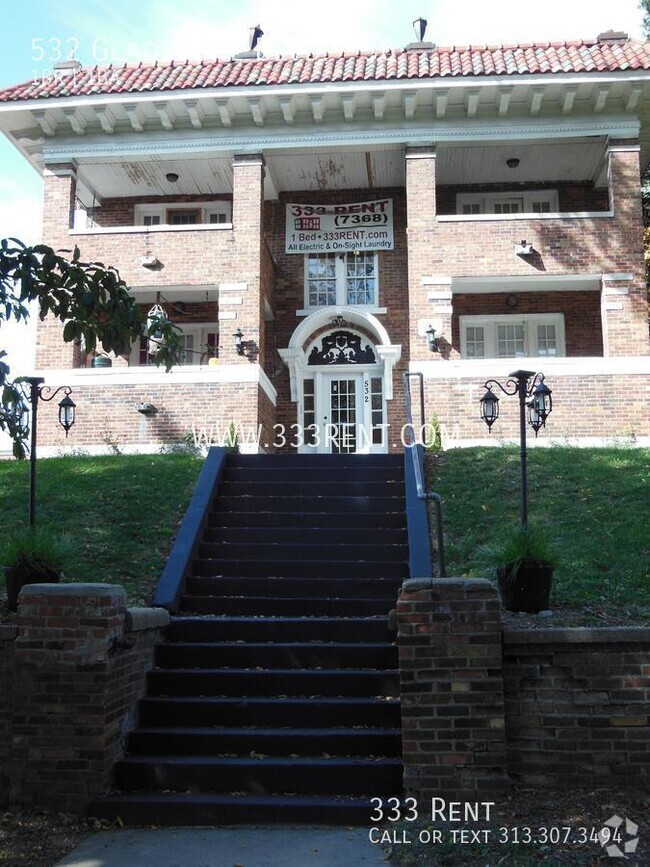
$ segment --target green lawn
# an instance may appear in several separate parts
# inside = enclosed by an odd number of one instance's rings
[[[555,447],[531,450],[529,457],[529,522],[548,528],[559,555],[553,591],[553,603],[567,606],[594,605],[601,609],[629,610],[639,617],[650,604],[650,449],[580,449]],[[67,532],[76,550],[66,570],[66,580],[116,582],[126,586],[131,604],[148,603],[201,468],[201,461],[184,453],[153,456],[70,457],[38,460],[38,525]],[[428,458],[432,485],[443,497],[448,575],[487,576],[476,547],[495,538],[502,528],[519,520],[519,450],[506,447],[453,450]],[[0,461],[0,564],[3,545],[27,520],[28,468],[27,462]]]
[[[639,611],[639,606],[650,606],[650,450],[619,447],[596,449],[555,447],[529,449],[528,480],[529,523],[548,529],[559,558],[553,586],[553,604],[578,607],[587,604]],[[430,484],[443,498],[448,575],[491,577],[482,564],[476,547],[497,538],[501,529],[519,521],[520,461],[517,447],[456,449],[428,458]]]
[[[119,583],[127,589],[130,604],[148,603],[170,548],[173,536],[188,504],[201,466],[201,461],[187,454],[53,458],[39,460],[37,467],[37,525],[66,533],[75,547],[65,572],[66,581],[81,581]],[[1,461],[0,469],[0,564],[4,544],[17,529],[27,526],[29,462]]]

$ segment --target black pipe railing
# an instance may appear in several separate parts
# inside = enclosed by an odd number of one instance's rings
[[[419,372],[405,372],[403,374],[403,384],[406,414],[406,438],[411,442],[405,442],[405,447],[410,450],[412,458],[418,498],[434,504],[436,515],[436,527],[438,571],[440,577],[446,577],[442,515],[442,499],[438,494],[425,488],[425,481],[423,447],[418,447],[413,420],[410,379],[414,377],[418,379],[420,404],[421,432],[426,430],[424,403],[424,391],[423,374]],[[427,521],[429,525],[429,539],[430,537],[430,526],[429,515],[427,510]]]

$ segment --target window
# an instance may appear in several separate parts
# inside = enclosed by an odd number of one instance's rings
[[[530,314],[521,316],[515,314],[492,317],[488,316],[460,316],[461,357],[468,359],[491,358],[552,357],[565,355],[564,324],[563,314]]]
[[[166,223],[169,225],[189,225],[201,223],[201,209],[167,209],[166,218]]]
[[[167,203],[139,205],[135,205],[135,225],[144,226],[154,226],[169,225],[174,226],[208,224],[217,225],[223,225],[230,224],[232,220],[232,206],[230,201],[223,200],[190,207],[186,204],[171,204]]]
[[[184,366],[206,364],[211,357],[218,357],[218,332],[214,330],[214,326],[187,325],[182,327],[181,340],[182,344],[178,364]],[[148,350],[148,341],[147,337],[142,337],[132,352],[130,361],[131,365],[141,366],[153,364],[153,359]]]
[[[306,306],[311,308],[315,307],[335,305],[376,305],[378,293],[377,266],[377,255],[373,252],[358,252],[343,254],[310,254],[305,257],[305,284]]]
[[[546,191],[525,191],[515,194],[511,192],[478,194],[464,193],[458,194],[456,201],[457,205],[456,210],[458,214],[467,216],[481,214],[490,214],[503,215],[525,213],[554,213],[558,211],[557,191],[553,190]]]

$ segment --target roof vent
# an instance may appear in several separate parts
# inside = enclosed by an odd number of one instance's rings
[[[256,50],[257,45],[259,41],[264,34],[259,24],[258,24],[253,27],[249,28],[249,50],[234,55],[234,59],[259,59],[263,57],[262,53]]]
[[[418,18],[412,22],[417,42],[410,43],[405,46],[405,50],[428,50],[433,49],[436,47],[434,43],[424,41],[424,38],[428,24],[427,20],[423,18]]]
[[[625,42],[629,40],[629,35],[622,31],[609,30],[598,34],[597,38],[597,42],[602,43],[614,43]]]
[[[54,72],[65,74],[66,73],[74,73],[83,68],[81,62],[75,59],[68,59],[68,60],[56,62],[53,66]]]

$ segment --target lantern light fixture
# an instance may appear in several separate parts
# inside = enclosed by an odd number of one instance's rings
[[[492,426],[499,416],[499,399],[492,389],[495,385],[505,394],[511,396],[517,395],[519,400],[520,454],[521,479],[520,494],[520,512],[522,528],[526,528],[528,519],[527,488],[526,408],[528,410],[528,422],[534,430],[536,438],[540,427],[545,426],[546,420],[552,409],[551,391],[545,383],[543,374],[525,370],[517,370],[510,374],[510,377],[504,385],[493,379],[486,381],[484,385],[486,391],[480,399],[481,415],[491,433]]]
[[[243,333],[239,326],[233,334],[235,351],[237,355],[242,356],[245,354],[245,350],[243,340]]]
[[[436,336],[436,329],[430,324],[425,333],[429,350],[433,353],[440,353],[440,346],[441,338]]]

